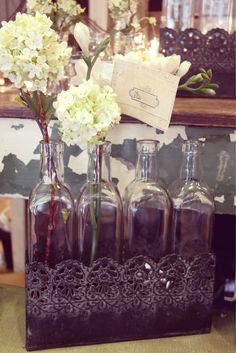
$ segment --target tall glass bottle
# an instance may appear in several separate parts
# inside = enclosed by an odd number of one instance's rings
[[[171,210],[171,203],[168,194],[157,181],[157,150],[158,142],[154,140],[138,140],[137,147],[138,157],[136,167],[135,179],[126,187],[124,199],[125,227],[125,242],[127,251],[126,256],[131,257],[138,255],[146,255],[151,257],[157,259],[169,252],[169,225]]]
[[[32,191],[29,198],[28,211],[28,238],[26,244],[26,263],[30,263],[34,261],[42,262],[46,265],[53,267],[61,261],[75,257],[76,239],[73,233],[74,219],[74,203],[69,188],[64,182],[63,150],[64,146],[62,142],[51,141],[49,144],[41,141],[40,145],[41,155],[39,181]]]
[[[163,0],[162,9],[162,15],[161,19],[162,27],[165,27],[173,29],[176,31],[182,31],[186,29],[186,28],[190,28],[193,27],[194,19],[194,4],[193,0]]]
[[[234,0],[202,0],[200,10],[200,29],[202,33],[206,33],[210,30],[214,28],[220,28],[224,29],[230,33],[231,28],[232,18],[232,12]]]
[[[81,191],[78,201],[78,205],[77,209],[78,217],[79,245],[81,261],[87,265],[98,258],[104,257],[108,257],[119,260],[121,252],[122,211],[122,204],[119,192],[115,184],[112,182],[110,174],[110,159],[111,143],[107,141],[106,142],[98,144],[91,150],[88,151],[89,155],[88,171],[87,176],[87,181]]]
[[[173,251],[179,254],[189,256],[203,252],[207,252],[211,250],[212,234],[213,230],[214,204],[213,198],[206,184],[202,180],[201,147],[200,142],[188,140],[182,144],[183,158],[179,179],[174,182],[169,189],[173,204],[172,229],[171,233],[172,237]]]

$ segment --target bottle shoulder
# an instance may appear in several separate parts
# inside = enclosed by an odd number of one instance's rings
[[[67,184],[61,183],[45,183],[41,181],[33,188],[30,195],[29,196],[29,206],[33,206],[35,204],[44,203],[50,201],[52,195],[55,200],[59,200],[60,199],[68,203],[74,204],[73,203],[74,201],[69,187]]]
[[[129,184],[126,188],[124,194],[123,199],[125,203],[129,203],[149,200],[151,202],[158,200],[163,203],[170,205],[171,202],[168,194],[166,190],[157,182],[148,182],[140,180],[135,180]]]
[[[101,181],[101,183],[99,184],[92,184],[90,190],[90,185],[86,183],[82,186],[78,199],[78,204],[80,203],[84,203],[88,202],[91,198],[95,199],[99,199],[103,200],[107,202],[116,203],[120,205],[122,204],[121,199],[121,197],[118,189],[116,185],[111,181]]]
[[[176,180],[169,188],[169,193],[171,198],[173,202],[174,207],[180,207],[185,205],[186,206],[190,204],[203,204],[207,205],[213,209],[214,209],[214,199],[212,194],[208,186],[204,182],[200,182],[196,180]]]

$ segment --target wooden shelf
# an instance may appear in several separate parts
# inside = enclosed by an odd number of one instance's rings
[[[235,127],[236,107],[236,103],[234,99],[197,98],[176,98],[176,100],[171,120],[171,125],[199,126],[220,127]],[[15,97],[18,91],[11,89],[0,94],[0,117],[9,118],[33,119],[33,115],[31,111],[25,107],[18,105],[15,101]],[[123,115],[121,122],[124,123],[142,123],[139,121],[131,117]]]

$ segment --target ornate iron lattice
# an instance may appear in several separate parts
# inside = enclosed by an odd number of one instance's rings
[[[155,314],[160,309],[176,308],[182,311],[188,310],[192,305],[199,304],[206,306],[211,306],[213,294],[215,261],[213,254],[200,254],[190,260],[174,254],[163,258],[157,263],[145,256],[137,256],[129,260],[124,264],[120,264],[109,258],[102,258],[97,260],[88,268],[78,261],[70,260],[59,263],[54,269],[46,267],[41,263],[35,262],[26,266],[27,290],[27,313],[31,316],[38,318],[51,318],[55,319],[61,316],[74,317],[79,316],[85,320],[94,313],[122,314],[128,311],[136,315],[141,315],[149,312]]]
[[[71,260],[64,261],[58,264],[54,268],[50,268],[37,261],[26,266],[26,349],[30,350],[105,342],[112,342],[126,340],[209,332],[211,324],[211,307],[213,296],[214,275],[215,261],[214,255],[206,253],[197,255],[190,260],[174,254],[161,258],[158,263],[146,256],[141,255],[133,257],[123,264],[118,263],[110,258],[100,258],[88,267],[77,261]]]
[[[182,60],[187,60],[191,62],[193,69],[199,69],[200,67],[212,69],[219,72],[235,72],[236,39],[236,32],[230,34],[224,30],[219,28],[215,28],[203,35],[199,30],[190,28],[178,33],[169,28],[162,28],[160,31],[160,41],[161,51],[166,55],[170,55],[174,53],[181,55]]]

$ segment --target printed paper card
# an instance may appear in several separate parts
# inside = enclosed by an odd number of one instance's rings
[[[167,130],[169,125],[174,104],[179,81],[179,77],[156,69],[152,67],[148,67],[139,63],[135,63],[122,60],[116,60],[113,71],[112,82],[112,86],[117,96],[117,101],[121,109],[122,113],[135,118],[163,131]]]

